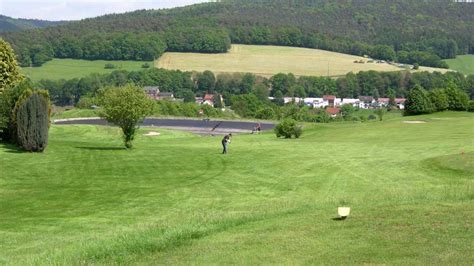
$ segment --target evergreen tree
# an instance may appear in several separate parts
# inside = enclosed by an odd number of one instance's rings
[[[46,91],[38,91],[34,92],[30,90],[26,90],[18,101],[14,110],[14,123],[16,127],[17,139],[18,145],[26,151],[37,152],[43,152],[48,143],[48,136],[50,120],[50,114],[51,110],[50,107],[49,96]]]

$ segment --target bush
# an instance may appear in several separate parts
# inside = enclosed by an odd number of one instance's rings
[[[106,64],[105,64],[104,68],[107,69],[115,69],[116,67],[114,64],[108,63]]]
[[[278,138],[283,137],[287,138],[291,138],[293,135],[296,139],[300,137],[302,133],[302,126],[297,124],[296,120],[292,119],[285,119],[279,123],[275,128],[274,130]]]
[[[35,152],[43,152],[48,143],[48,137],[50,117],[50,107],[49,96],[46,91],[40,91],[34,92],[28,89],[20,98],[17,103],[14,110],[14,114],[17,131],[17,140],[20,147],[28,151]]]
[[[360,117],[354,116],[352,116],[351,119],[351,121],[358,122],[362,121],[361,120]]]
[[[141,67],[146,69],[149,68],[150,68],[150,64],[148,63],[144,63]]]
[[[82,109],[92,109],[92,106],[95,105],[96,105],[96,99],[92,97],[86,96],[82,96],[76,105],[77,108]]]
[[[373,114],[372,114],[368,116],[367,119],[368,120],[376,120],[377,118],[378,117]]]
[[[474,112],[474,102],[472,99],[469,103],[468,107],[467,111],[468,109],[468,112]]]
[[[384,116],[386,111],[385,110],[384,108],[380,108],[375,111],[375,112],[377,115],[379,119],[379,121],[383,121]]]
[[[366,116],[362,115],[360,115],[359,118],[361,122],[366,122],[368,119]]]
[[[329,123],[331,120],[331,118],[329,114],[324,110],[320,110],[319,114],[316,118],[316,122],[319,123]]]

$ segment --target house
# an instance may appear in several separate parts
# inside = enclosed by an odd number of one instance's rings
[[[324,103],[323,98],[304,98],[304,100],[303,100],[305,105],[315,108],[322,108],[324,107]]]
[[[323,98],[324,103],[325,101],[326,106],[333,107],[337,106],[336,105],[336,96],[332,95],[324,95]]]
[[[170,92],[161,92],[156,95],[156,100],[174,100],[175,98],[174,99],[174,94]]]
[[[346,99],[342,99],[342,103],[341,105],[349,104],[353,106],[354,107],[355,107],[359,108],[360,106],[360,100],[358,99],[352,99],[344,98]]]
[[[389,105],[390,99],[391,98],[379,98],[377,99],[378,107],[387,107]]]
[[[397,98],[396,97],[395,102],[397,106],[400,110],[404,110],[405,109],[405,105],[406,99],[404,98]]]
[[[148,97],[149,97],[156,100],[160,91],[158,86],[146,86],[145,85],[144,90]]]
[[[202,100],[201,104],[206,104],[212,106],[214,106],[216,103],[216,101],[220,100],[221,105],[223,103],[223,99],[222,95],[218,94],[208,94],[206,93]]]
[[[203,97],[195,97],[195,103],[198,104],[202,104],[203,102]]]
[[[375,102],[374,97],[370,96],[359,96],[360,104],[360,106],[359,107],[363,109],[368,109],[372,107]]]
[[[339,113],[340,115],[340,108],[330,107],[326,108],[325,111],[332,117],[336,117]]]
[[[283,99],[285,104],[293,102],[297,104],[298,104],[302,101],[304,101],[304,99],[303,98],[295,97],[284,97]]]

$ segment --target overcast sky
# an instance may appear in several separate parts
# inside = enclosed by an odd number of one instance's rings
[[[0,0],[0,14],[16,18],[27,18],[49,20],[76,20],[84,18],[89,18],[111,13],[121,13],[141,9],[152,9],[167,8],[179,6],[183,6],[196,3],[207,2],[207,0]]]

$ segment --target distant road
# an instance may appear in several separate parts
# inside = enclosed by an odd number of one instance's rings
[[[146,120],[141,124],[144,126],[149,126],[182,130],[203,134],[212,134],[241,133],[250,133],[258,123],[254,122],[232,121],[212,120],[200,120],[178,119],[163,119],[151,118]],[[60,125],[108,125],[106,120],[98,118],[83,118],[79,119],[73,119],[55,120],[54,123]],[[266,123],[260,123],[262,130],[271,130],[276,126],[272,123]]]

